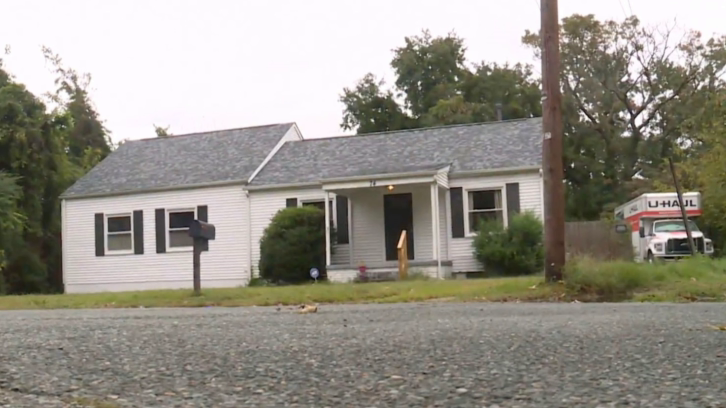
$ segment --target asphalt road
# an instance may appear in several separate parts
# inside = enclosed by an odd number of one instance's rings
[[[564,304],[431,304],[419,305],[322,306],[317,314],[303,315],[273,308],[215,309],[149,309],[81,311],[0,312],[0,407],[79,407],[93,402],[95,407],[555,407],[657,406],[662,407],[726,407],[726,331],[717,331],[707,326],[726,323],[726,304],[652,305]]]

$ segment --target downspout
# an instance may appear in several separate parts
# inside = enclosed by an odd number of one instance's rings
[[[440,201],[439,186],[437,182],[436,196],[436,200],[435,202],[437,218],[436,227],[437,252],[437,278],[441,280],[441,247],[440,220],[441,216],[440,211]]]
[[[244,190],[247,201],[247,230],[248,236],[247,240],[248,244],[248,262],[249,278],[248,285],[254,277],[253,275],[252,246],[251,209],[251,203],[250,194],[249,190]]]
[[[67,217],[67,202],[64,198],[61,201],[61,253],[62,261],[61,259],[62,285],[62,293],[67,293],[66,286],[67,288],[67,281],[66,277],[68,276],[68,258],[67,254],[68,250],[68,243],[67,226],[68,222]]]

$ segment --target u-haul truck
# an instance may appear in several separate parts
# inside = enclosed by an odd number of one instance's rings
[[[654,262],[658,260],[673,260],[690,256],[690,249],[677,195],[674,191],[673,193],[650,193],[644,194],[615,209],[615,219],[625,221],[631,228],[632,243],[634,248],[636,261]],[[683,202],[686,210],[693,239],[698,253],[712,255],[714,250],[712,240],[706,238],[692,219],[702,215],[701,194],[697,192],[683,193]]]

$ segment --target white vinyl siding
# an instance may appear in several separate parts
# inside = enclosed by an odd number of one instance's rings
[[[216,226],[216,240],[209,242],[209,251],[203,252],[201,259],[202,288],[246,286],[249,279],[247,216],[247,200],[241,186],[220,187],[111,197],[64,200],[63,241],[64,281],[68,293],[159,289],[192,288],[192,258],[191,247],[177,252],[156,253],[155,210],[161,208],[170,210],[179,209],[195,209],[202,204],[208,206],[208,221]],[[143,210],[143,232],[144,254],[135,255],[131,250],[128,255],[118,256],[95,256],[94,213],[129,214],[136,210]]]
[[[431,184],[397,185],[392,192],[383,187],[348,190],[344,193],[348,197],[350,204],[349,217],[351,221],[350,228],[353,257],[351,258],[349,244],[337,245],[334,250],[331,261],[332,265],[351,265],[355,267],[364,262],[369,268],[386,264],[385,253],[385,238],[383,204],[385,194],[411,193],[413,200],[413,235],[415,260],[429,261],[434,260],[431,197]],[[287,198],[297,198],[299,204],[314,201],[321,202],[324,198],[324,190],[317,188],[269,191],[250,191],[250,199],[252,214],[252,269],[258,274],[259,252],[259,241],[270,220],[277,212],[285,207]],[[448,224],[447,219],[447,197],[446,190],[441,188],[438,195],[440,208],[441,254],[442,260],[447,260],[449,256],[447,241]]]
[[[472,191],[496,188],[502,188],[508,183],[519,183],[520,207],[520,212],[531,211],[542,220],[543,214],[542,183],[538,170],[529,173],[486,177],[458,178],[451,178],[449,182],[451,188],[462,187],[464,195],[464,207],[465,227],[468,231],[468,215],[466,211],[468,204],[468,191]],[[466,272],[481,271],[482,267],[474,257],[472,244],[473,236],[469,236],[462,238],[453,238],[451,228],[450,220],[447,227],[448,238],[450,242],[449,257],[453,262],[453,272]],[[506,190],[502,192],[502,203],[505,209],[504,216],[506,220]]]
[[[254,276],[259,276],[260,242],[265,230],[274,216],[281,210],[286,208],[286,200],[289,198],[296,198],[299,206],[307,203],[316,202],[323,202],[325,199],[325,192],[320,188],[308,188],[304,189],[269,190],[251,191],[249,197],[251,208],[251,268],[254,272]],[[331,262],[334,264],[347,264],[349,261],[349,248],[348,244],[340,244],[335,246]],[[335,194],[331,194],[332,199]]]
[[[354,190],[349,195],[352,205],[353,223],[352,227],[353,241],[353,265],[357,266],[362,262],[369,266],[381,265],[386,263],[385,250],[385,240],[383,195],[388,194],[411,193],[413,201],[413,226],[414,260],[434,260],[432,236],[433,237],[430,184],[423,185],[399,185],[392,191],[383,188],[367,188]]]

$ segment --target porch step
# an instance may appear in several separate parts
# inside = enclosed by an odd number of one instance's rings
[[[358,274],[357,280],[360,282],[373,282],[394,281],[398,280],[398,271],[383,271],[369,270],[363,275]]]

